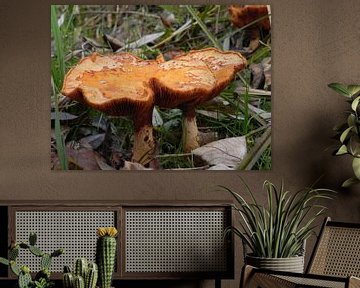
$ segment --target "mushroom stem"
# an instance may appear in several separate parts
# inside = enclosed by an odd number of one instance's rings
[[[155,142],[153,136],[153,127],[150,125],[145,125],[135,132],[134,139],[134,143],[132,161],[135,162],[145,165],[149,163],[153,158],[155,150]]]
[[[183,121],[182,134],[183,150],[187,153],[199,147],[199,140],[198,129],[196,119],[195,108],[193,108],[189,109],[183,110]]]

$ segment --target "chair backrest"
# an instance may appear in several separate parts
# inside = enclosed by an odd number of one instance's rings
[[[326,218],[321,230],[321,232],[312,255],[307,269],[307,273],[322,275],[337,276],[353,276],[360,277],[360,223],[353,223],[333,222],[330,218]]]

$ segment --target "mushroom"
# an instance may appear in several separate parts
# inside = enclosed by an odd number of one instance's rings
[[[96,54],[84,58],[72,69],[67,74],[65,78],[62,90],[62,94],[70,98],[81,102],[88,106],[113,116],[129,116],[133,119],[135,131],[133,153],[132,160],[145,165],[151,160],[155,149],[155,144],[152,131],[152,113],[154,105],[154,94],[147,81],[141,79],[155,70],[157,65],[155,61],[144,61],[128,53],[122,53],[107,56],[103,56]]]
[[[236,73],[244,68],[246,64],[246,60],[240,53],[228,51],[224,52],[214,48],[206,48],[206,49],[190,51],[189,53],[177,57],[170,61],[159,64],[161,77],[154,78],[152,82],[155,93],[155,104],[164,108],[180,108],[183,112],[183,151],[189,152],[199,147],[198,138],[198,132],[195,109],[197,105],[206,102],[219,95],[222,90],[232,81]],[[165,73],[169,66],[184,65],[184,72],[176,75]]]
[[[230,20],[234,26],[240,28],[256,20],[269,14],[268,7],[267,5],[230,5],[228,9]],[[250,43],[248,49],[253,52],[259,45],[260,35],[263,31],[264,36],[268,34],[270,30],[270,22],[269,18],[265,18],[248,28],[250,33]]]
[[[222,52],[216,49],[210,48],[192,52],[169,61],[159,60],[143,60],[129,53],[122,53],[105,56],[94,54],[81,60],[75,67],[68,72],[64,80],[62,94],[112,116],[129,116],[133,119],[135,131],[132,161],[145,165],[152,160],[155,149],[152,127],[152,113],[155,104],[165,108],[174,108],[178,107],[183,110],[184,116],[183,135],[184,151],[190,151],[198,147],[198,133],[195,115],[195,107],[200,103],[206,102],[216,96],[230,83],[236,72],[242,69],[246,64],[246,60],[240,53],[232,52]]]

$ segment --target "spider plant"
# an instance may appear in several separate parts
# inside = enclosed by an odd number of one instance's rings
[[[316,219],[325,212],[326,207],[318,204],[318,200],[331,199],[331,195],[334,191],[326,189],[322,189],[306,188],[294,193],[285,190],[283,183],[279,189],[272,182],[265,180],[264,185],[267,195],[267,201],[266,206],[261,205],[255,198],[253,193],[248,186],[244,183],[247,192],[251,198],[251,202],[245,200],[241,195],[226,187],[221,187],[232,194],[236,201],[233,208],[240,214],[240,227],[229,227],[226,232],[232,232],[241,238],[244,244],[248,246],[252,253],[250,256],[270,258],[286,258],[301,255],[305,241],[314,231]]]

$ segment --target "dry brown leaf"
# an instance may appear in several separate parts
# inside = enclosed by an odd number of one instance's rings
[[[247,153],[246,140],[247,139],[243,136],[237,137],[222,139],[208,144],[193,150],[193,154],[201,158],[205,161],[210,165],[216,165],[221,164],[231,168],[235,168],[241,161]]]

